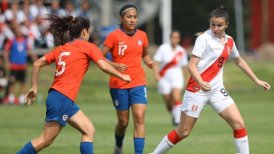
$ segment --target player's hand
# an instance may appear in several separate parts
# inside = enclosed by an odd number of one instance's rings
[[[128,66],[124,64],[122,64],[116,63],[114,67],[118,70],[122,72],[126,70],[127,70]]]
[[[131,79],[129,75],[123,75],[122,79],[127,82],[131,82]]]
[[[264,88],[264,90],[268,91],[266,90],[270,90],[271,87],[267,82],[259,80],[259,81],[256,82],[256,84]]]
[[[146,65],[151,69],[156,66],[157,66],[157,63],[153,61],[149,61]]]
[[[200,84],[201,90],[203,91],[207,91],[211,90],[211,87],[209,83],[207,82],[202,81]]]
[[[31,88],[27,93],[25,96],[25,99],[24,100],[27,105],[32,105],[35,100],[35,99],[37,95],[37,90],[33,88]]]

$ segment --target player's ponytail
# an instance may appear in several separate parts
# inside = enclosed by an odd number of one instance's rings
[[[222,5],[216,9],[212,10],[210,14],[210,18],[215,17],[221,17],[225,18],[226,22],[229,22],[229,15],[227,11],[223,5]]]
[[[79,38],[83,29],[87,29],[88,30],[90,26],[90,21],[87,19],[82,17],[78,17],[74,18],[71,16],[64,17],[60,17],[55,15],[47,15],[49,16],[45,19],[51,22],[50,23],[49,27],[46,31],[46,33],[51,33],[54,37],[54,44],[57,45],[62,45],[69,41],[70,41],[76,38]]]

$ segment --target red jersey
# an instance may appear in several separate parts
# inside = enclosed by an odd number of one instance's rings
[[[110,77],[110,88],[117,88],[121,89],[130,88],[143,85],[146,85],[146,80],[144,71],[142,67],[142,58],[144,50],[144,48],[148,46],[148,41],[146,33],[140,30],[136,30],[135,34],[132,36],[128,35],[119,28],[109,34],[104,43],[106,47],[110,48],[110,54],[111,52],[113,62],[118,63],[122,63],[128,66],[128,69],[122,73],[130,75],[131,79],[131,82],[129,83],[118,78],[113,76]]]
[[[52,88],[60,92],[74,101],[76,99],[80,86],[82,80],[85,74],[88,69],[90,62],[90,60],[94,61],[95,63],[104,58],[101,51],[95,45],[90,43],[83,40],[78,39],[71,42],[69,42],[64,45],[58,47],[52,51],[45,55],[46,59],[48,63],[56,62],[56,70],[53,85],[52,83]]]

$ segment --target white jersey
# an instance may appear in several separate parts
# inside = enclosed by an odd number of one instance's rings
[[[200,60],[197,66],[199,72],[201,73],[211,66],[220,56],[222,54],[225,44],[228,40],[228,38],[233,38],[230,36],[225,34],[225,42],[223,43],[221,42],[219,38],[218,38],[213,35],[211,30],[207,30],[196,39],[192,54],[200,58]],[[211,85],[211,89],[214,89],[218,87],[223,85],[223,64],[221,69],[217,74],[209,83]],[[228,49],[230,58],[235,58],[239,57],[239,53],[236,46],[234,40],[232,49]]]
[[[165,66],[170,62],[172,61],[174,57],[178,52],[182,52],[183,56],[175,66],[171,67],[166,71],[165,76],[171,74],[169,75],[174,75],[174,73],[180,72],[178,73],[182,74],[182,68],[183,66],[187,66],[188,62],[187,55],[186,51],[179,45],[177,45],[175,49],[173,49],[170,43],[165,43],[160,46],[157,51],[153,58],[155,61],[160,63],[160,70],[162,70],[164,66]]]

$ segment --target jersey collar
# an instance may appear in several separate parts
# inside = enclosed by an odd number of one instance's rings
[[[136,34],[137,28],[136,30],[135,28],[133,33],[126,33],[126,32],[123,28],[121,24],[119,27],[121,31],[125,33],[126,35],[131,37],[134,36],[135,32]]]

